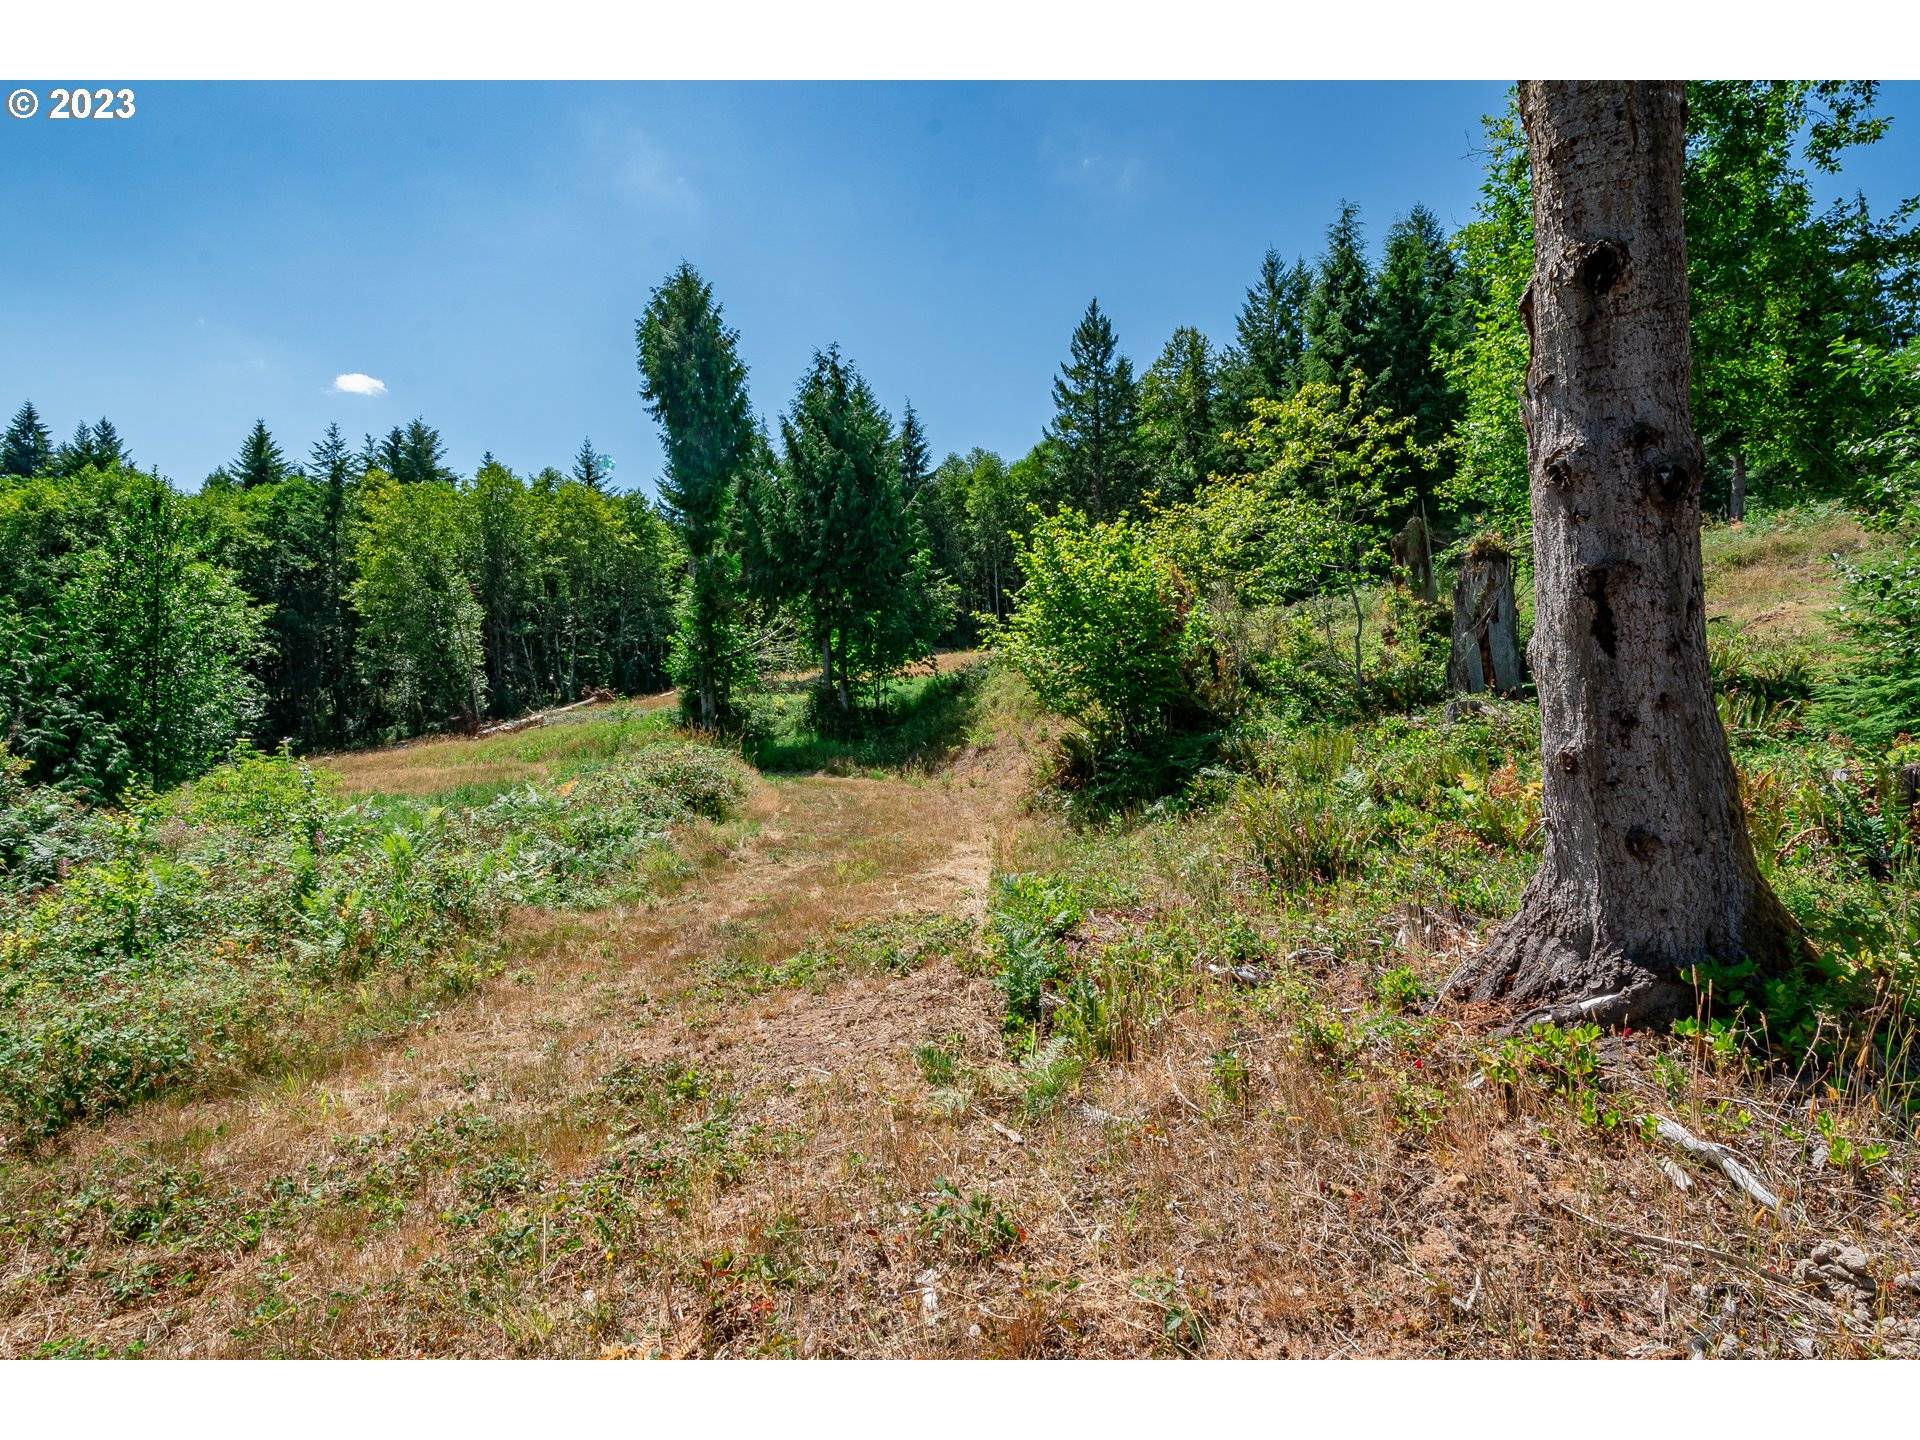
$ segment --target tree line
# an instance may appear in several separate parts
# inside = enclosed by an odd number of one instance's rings
[[[440,434],[422,419],[354,448],[334,424],[299,464],[289,460],[264,423],[256,423],[235,456],[191,495],[136,467],[107,420],[55,448],[30,402],[7,428],[0,495],[0,716],[7,744],[42,779],[109,796],[135,778],[164,787],[219,761],[239,736],[311,750],[382,740],[574,698],[592,686],[629,691],[663,686],[679,545],[671,526],[644,497],[609,493],[606,461],[586,443],[572,470],[519,475],[489,457],[465,480],[447,468]]]
[[[1030,451],[1010,461],[978,447],[938,461],[910,403],[893,420],[849,356],[822,348],[773,423],[754,414],[738,341],[707,281],[684,264],[655,288],[635,329],[642,396],[665,439],[658,501],[610,490],[608,463],[584,442],[570,470],[518,475],[488,457],[471,477],[452,473],[439,434],[422,418],[351,446],[335,426],[296,463],[258,422],[233,459],[186,496],[139,470],[111,421],[86,422],[57,446],[29,402],[0,439],[0,703],[9,743],[44,775],[111,791],[133,774],[163,784],[215,759],[237,733],[317,749],[513,714],[599,686],[629,690],[676,683],[692,722],[719,729],[748,723],[759,677],[803,653],[818,669],[821,718],[854,725],[885,679],[943,644],[971,644],[1033,596],[1035,557],[1080,554],[1059,527],[1144,526],[1191,596],[1168,602],[1182,622],[1205,591],[1258,603],[1359,595],[1403,562],[1388,541],[1412,517],[1457,542],[1496,529],[1525,554],[1529,521],[1521,396],[1528,345],[1522,302],[1534,259],[1527,137],[1513,108],[1486,121],[1486,176],[1475,217],[1454,236],[1422,205],[1393,220],[1375,263],[1357,207],[1342,204],[1316,258],[1263,256],[1224,344],[1183,325],[1139,374],[1097,299],[1087,304],[1053,384],[1053,418]],[[1920,307],[1920,227],[1912,200],[1876,217],[1863,198],[1817,206],[1814,179],[1886,132],[1869,83],[1705,82],[1690,86],[1684,166],[1693,410],[1704,444],[1707,505],[1737,516],[1748,499],[1871,498],[1894,482],[1916,385],[1910,341]]]

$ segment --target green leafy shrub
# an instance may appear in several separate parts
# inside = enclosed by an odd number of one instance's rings
[[[1021,549],[1020,566],[1026,577],[1014,613],[992,636],[992,645],[1026,680],[1043,706],[1084,726],[1100,752],[1131,747],[1166,730],[1188,691],[1182,673],[1202,634],[1192,595],[1176,570],[1156,551],[1149,530],[1127,519],[1093,523],[1078,511],[1066,509],[1037,521]]]

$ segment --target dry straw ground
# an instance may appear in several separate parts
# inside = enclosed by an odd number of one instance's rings
[[[1048,1097],[1044,1063],[1008,1050],[980,927],[994,875],[1056,864],[1074,843],[1061,824],[1025,803],[1035,741],[1028,713],[1001,705],[959,753],[928,774],[765,779],[741,820],[683,835],[679,876],[646,903],[513,918],[498,975],[422,1029],[226,1095],[149,1103],[4,1162],[0,1193],[21,1243],[0,1262],[0,1349],[9,1355],[294,1356],[1665,1356],[1906,1354],[1920,1345],[1910,1144],[1870,1167],[1823,1164],[1824,1149],[1785,1138],[1806,1130],[1803,1093],[1669,1037],[1607,1037],[1595,1050],[1605,1095],[1629,1117],[1619,1126],[1584,1123],[1569,1095],[1488,1077],[1485,1016],[1447,1015],[1391,1066],[1328,1042],[1326,1017],[1368,1014],[1380,968],[1406,966],[1433,984],[1475,936],[1412,910],[1379,939],[1379,967],[1339,967],[1302,955],[1274,985],[1195,974],[1171,1015]],[[342,763],[349,786],[435,794],[540,764],[483,741],[440,741]],[[1785,1203],[1771,1215],[1706,1168],[1640,1136],[1633,1115],[1672,1113],[1735,1144]],[[1135,907],[1088,914],[1069,944],[1110,943],[1195,900],[1202,853]],[[1818,1102],[1859,1136],[1885,1129],[1863,1101],[1836,1094]],[[553,743],[582,746],[611,715]]]

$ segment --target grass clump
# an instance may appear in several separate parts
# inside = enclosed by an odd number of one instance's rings
[[[607,892],[682,821],[728,814],[746,792],[739,762],[703,746],[663,745],[550,790],[529,786],[467,810],[388,800],[339,805],[306,764],[242,748],[229,765],[167,797],[134,797],[123,810],[92,812],[61,881],[0,896],[0,1123],[14,1136],[41,1136],[163,1090],[216,1083],[406,1024],[472,987],[490,969],[492,941],[513,904],[585,903]]]

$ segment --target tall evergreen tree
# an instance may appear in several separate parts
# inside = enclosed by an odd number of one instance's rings
[[[1220,399],[1214,379],[1212,357],[1206,336],[1191,326],[1177,329],[1142,381],[1139,411],[1141,445],[1151,471],[1151,479],[1171,501],[1190,498],[1220,466]]]
[[[63,476],[71,476],[97,463],[92,426],[80,421],[71,439],[62,444],[55,453],[53,468],[56,474]]]
[[[31,477],[51,467],[54,457],[54,450],[49,433],[34,405],[29,399],[17,411],[0,443],[0,475]]]
[[[1259,277],[1248,291],[1236,321],[1235,345],[1221,358],[1220,377],[1228,428],[1241,428],[1251,416],[1252,399],[1283,400],[1298,388],[1305,345],[1305,309],[1313,278],[1303,261],[1285,267],[1278,253],[1270,248],[1263,257]]]
[[[263,419],[258,419],[246,438],[239,453],[228,469],[228,476],[233,483],[244,489],[280,483],[292,473],[292,468],[268,430]]]
[[[1305,312],[1306,353],[1302,365],[1302,379],[1345,386],[1354,372],[1369,377],[1375,368],[1370,344],[1373,304],[1373,279],[1364,249],[1358,206],[1343,201],[1339,215],[1327,232],[1327,247],[1319,262]]]
[[[607,458],[595,451],[590,437],[585,437],[574,459],[572,475],[575,480],[600,493],[605,493],[610,484],[612,467]]]
[[[133,465],[132,457],[111,421],[102,416],[92,427],[92,447],[94,463],[103,468],[121,467],[130,469]]]
[[[782,493],[780,542],[782,589],[804,610],[821,663],[821,687],[843,713],[850,710],[854,683],[882,676],[927,653],[950,617],[933,579],[925,534],[908,508],[901,471],[901,449],[868,384],[834,347],[817,354],[781,427],[784,463],[777,482]]]
[[[395,468],[391,471],[393,478],[403,483],[426,483],[436,481],[450,481],[454,476],[444,463],[445,451],[439,431],[425,422],[423,417],[415,417],[401,434]]]
[[[1423,446],[1433,446],[1447,434],[1459,416],[1458,398],[1445,372],[1445,359],[1457,345],[1460,308],[1458,266],[1436,217],[1423,206],[1416,206],[1389,229],[1383,261],[1374,289],[1371,346],[1377,371],[1367,399],[1414,421],[1413,438]],[[1427,513],[1440,475],[1421,472],[1414,475],[1415,505]]]
[[[1144,477],[1137,437],[1138,389],[1129,359],[1117,353],[1117,342],[1112,326],[1095,299],[1090,302],[1072,337],[1069,356],[1052,386],[1057,415],[1045,434],[1052,443],[1058,490],[1063,501],[1076,505],[1097,520],[1121,513],[1136,499]]]
[[[921,493],[932,476],[931,453],[923,426],[909,399],[904,406],[898,441],[899,472],[904,494],[910,504]]]
[[[377,445],[374,452],[375,466],[390,477],[397,479],[406,465],[406,433],[399,425],[393,426]]]
[[[663,430],[668,463],[660,494],[685,543],[690,570],[681,602],[674,668],[688,716],[708,728],[732,723],[734,688],[747,677],[747,661],[736,614],[740,588],[740,557],[732,542],[734,500],[762,449],[746,395],[746,369],[738,354],[738,332],[727,327],[710,286],[685,261],[652,294],[645,314],[635,325],[643,397]]]
[[[350,515],[356,458],[348,449],[338,423],[333,423],[310,451],[309,474],[325,490],[322,511],[320,596],[323,610],[318,618],[321,682],[325,696],[326,726],[330,739],[343,741],[352,737],[354,724],[352,611],[347,599],[352,581]]]

